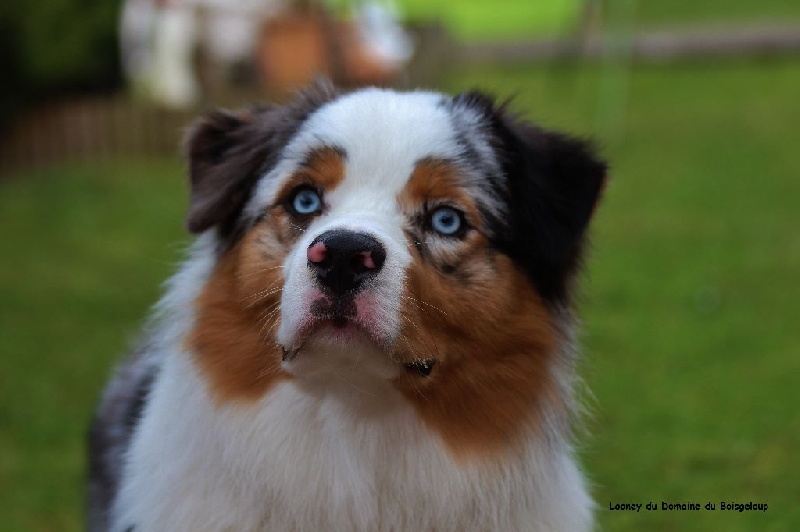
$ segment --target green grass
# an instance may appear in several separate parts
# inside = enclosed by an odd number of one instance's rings
[[[800,231],[797,126],[800,121],[800,65],[789,59],[783,61],[635,68],[628,83],[627,113],[621,130],[599,143],[612,164],[608,190],[597,216],[583,306],[585,359],[581,370],[595,396],[581,457],[595,485],[599,521],[604,530],[791,530],[800,528],[800,486],[794,453],[800,446],[798,334],[794,322],[800,313]],[[59,167],[0,182],[0,460],[0,530],[80,530],[82,506],[83,434],[95,400],[112,364],[132,338],[186,242],[181,226],[185,200],[180,165],[173,161],[131,161],[108,164]],[[515,106],[546,125],[588,134],[607,132],[602,88],[607,76],[600,68],[468,68],[452,74],[445,84],[451,91],[477,85],[506,94],[517,93]],[[752,500],[770,503],[767,514],[655,512],[635,515],[608,511],[608,502]]]
[[[563,33],[573,27],[580,16],[583,4],[581,0],[399,0],[399,4],[408,18],[415,20],[433,17],[441,19],[456,37],[468,40],[530,38]],[[654,27],[673,27],[687,24],[719,26],[761,23],[785,23],[790,20],[800,25],[800,3],[795,0],[708,0],[704,1],[690,0],[604,0],[603,5],[609,23],[622,12],[633,12],[636,23],[643,28]]]
[[[434,1],[424,0],[403,0],[400,4],[410,19],[434,18],[443,21],[456,37],[466,39],[522,38],[536,36],[557,34],[570,27],[581,11],[581,0],[494,0],[465,1],[445,0]]]
[[[715,25],[728,24],[749,24],[769,22],[784,23],[792,20],[800,24],[800,4],[795,0],[764,0],[756,1],[734,0],[670,0],[666,1],[638,0],[636,4],[637,19],[641,24],[651,26],[672,26],[689,22],[694,25],[709,24]]]
[[[159,283],[172,271],[182,239],[181,214],[185,201],[178,163],[145,162],[129,164],[78,166],[22,175],[12,182],[0,182],[0,258],[0,487],[0,531],[79,530],[82,501],[84,433],[97,395],[113,361],[122,353],[148,308],[157,298]]]

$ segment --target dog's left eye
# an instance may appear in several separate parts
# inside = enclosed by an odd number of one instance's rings
[[[318,213],[322,208],[322,201],[319,194],[315,190],[308,188],[301,188],[295,191],[288,202],[294,214],[305,216]]]
[[[430,216],[430,225],[433,230],[442,235],[447,236],[457,236],[464,228],[463,214],[455,208],[446,206],[442,206],[434,210]]]

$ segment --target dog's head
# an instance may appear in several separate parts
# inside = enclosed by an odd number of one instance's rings
[[[342,95],[322,84],[285,106],[256,108],[237,113],[216,112],[198,121],[188,136],[192,196],[187,225],[192,232],[214,232],[219,252],[217,266],[198,300],[197,324],[190,340],[219,397],[258,397],[276,377],[301,379],[331,369],[369,374],[392,383],[413,401],[422,396],[430,419],[452,417],[455,409],[477,417],[474,423],[503,424],[495,412],[480,420],[486,389],[503,407],[502,419],[548,395],[557,396],[559,383],[550,370],[562,341],[559,320],[569,305],[572,280],[579,264],[585,230],[604,183],[605,167],[582,141],[544,130],[515,117],[484,95],[471,92],[452,97],[434,93],[366,89]],[[443,428],[459,438],[459,427]]]

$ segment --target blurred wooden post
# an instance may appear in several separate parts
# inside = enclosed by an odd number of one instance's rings
[[[330,51],[323,13],[315,9],[293,11],[270,19],[263,24],[261,36],[257,49],[258,66],[262,84],[271,92],[288,92],[304,86],[319,74],[331,77],[332,73]]]

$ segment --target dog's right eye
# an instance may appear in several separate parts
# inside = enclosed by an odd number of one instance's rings
[[[301,216],[307,216],[316,214],[322,210],[322,201],[318,192],[312,188],[302,187],[294,191],[287,202],[289,209],[293,214]]]

